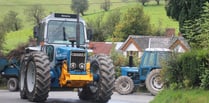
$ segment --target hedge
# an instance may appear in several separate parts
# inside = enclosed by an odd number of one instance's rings
[[[167,63],[162,70],[162,75],[164,79],[165,85],[173,89],[182,88],[198,88],[209,89],[209,50],[205,50],[194,50],[181,54],[173,54],[172,58]]]

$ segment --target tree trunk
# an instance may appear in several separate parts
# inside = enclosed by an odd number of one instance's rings
[[[145,6],[145,2],[142,2],[142,5]]]
[[[84,12],[82,11],[80,11],[81,15],[84,16]]]
[[[159,4],[160,6],[160,0],[156,0],[158,6]]]

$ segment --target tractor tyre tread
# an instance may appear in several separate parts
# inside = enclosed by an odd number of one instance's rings
[[[160,75],[160,73],[161,69],[155,69],[153,70],[148,74],[146,79],[145,82],[147,90],[153,95],[157,95],[160,90],[155,90],[152,85],[152,83],[150,83],[152,78],[154,77],[152,76]]]
[[[79,94],[79,98],[83,100],[88,100],[97,102],[101,103],[105,103],[112,98],[111,97],[111,96],[113,93],[114,86],[115,76],[114,77],[115,73],[113,63],[109,56],[103,55],[105,54],[99,54],[101,55],[96,55],[91,62],[91,67],[93,63],[93,65],[97,65],[99,68],[99,73],[100,75],[98,85],[98,89],[96,93],[92,93],[89,87],[84,87],[82,91]]]
[[[34,87],[32,92],[29,92],[27,89],[27,96],[30,101],[35,102],[43,102],[47,99],[50,88],[51,81],[50,72],[50,68],[49,64],[50,64],[48,57],[45,53],[41,52],[32,52],[29,57],[29,61],[26,63],[34,62],[36,71],[35,74],[36,75]]]
[[[100,85],[99,91],[96,99],[97,102],[102,102],[106,103],[110,98],[111,100],[111,95],[114,93],[112,92],[114,88],[115,76],[114,77],[115,73],[113,63],[109,56],[104,55],[102,54],[103,55],[98,55],[97,58],[99,64],[100,70],[100,78],[99,82],[100,81],[99,85]]]

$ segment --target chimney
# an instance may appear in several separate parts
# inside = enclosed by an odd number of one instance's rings
[[[176,36],[175,35],[175,28],[166,28],[165,36],[170,37]]]

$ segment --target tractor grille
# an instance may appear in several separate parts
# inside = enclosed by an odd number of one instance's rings
[[[85,70],[85,55],[86,57],[85,52],[72,52],[71,54],[70,69],[73,70]]]

